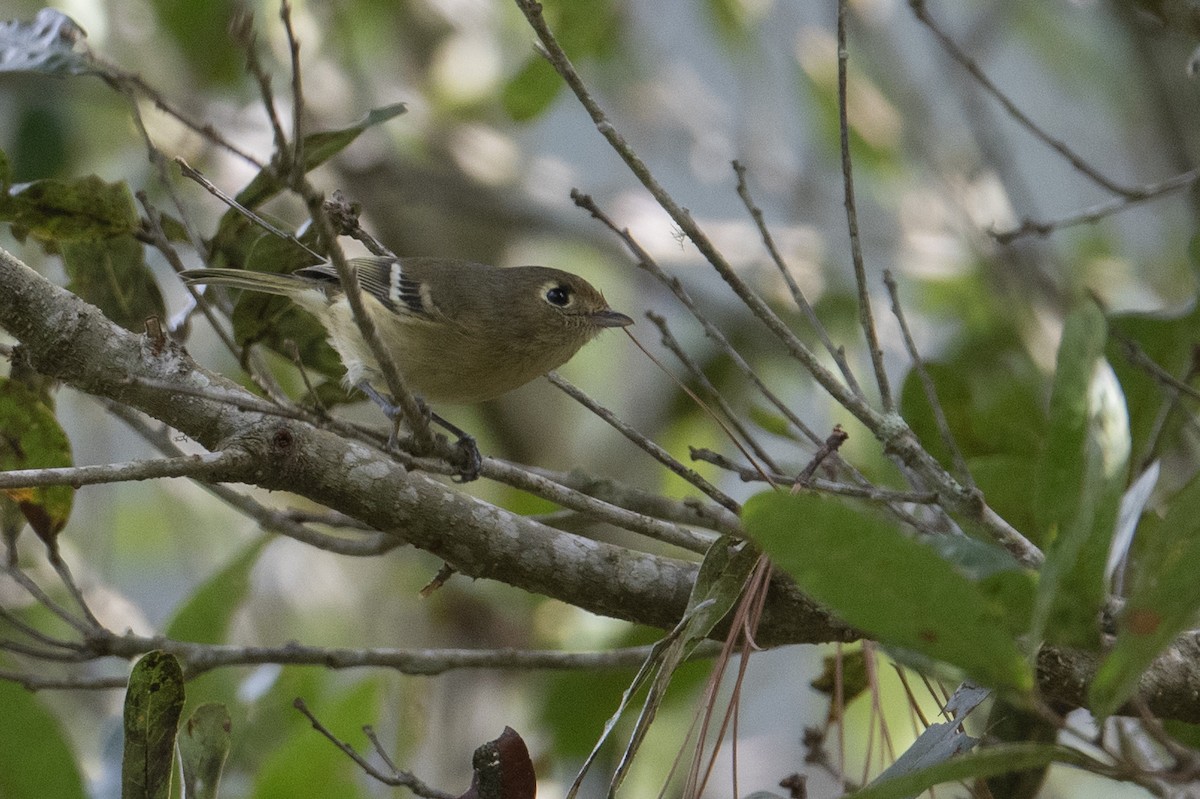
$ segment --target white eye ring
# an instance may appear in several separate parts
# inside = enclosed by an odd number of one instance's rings
[[[571,290],[569,286],[558,284],[554,284],[547,289],[544,294],[544,299],[549,303],[557,307],[564,308],[568,306],[573,302],[573,298]]]

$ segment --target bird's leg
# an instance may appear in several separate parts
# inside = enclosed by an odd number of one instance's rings
[[[478,479],[482,465],[482,457],[475,438],[430,410],[423,400],[417,398],[422,412],[432,421],[445,429],[457,438],[455,444],[456,452],[452,461],[459,471],[453,479],[457,482],[464,483]],[[398,423],[403,417],[403,409],[379,392],[368,382],[364,380],[359,383],[357,387],[380,408],[393,423],[392,432],[388,443],[389,447],[396,446],[398,442]]]
[[[398,432],[400,420],[404,417],[403,409],[379,392],[368,382],[368,381],[364,380],[357,383],[357,388],[379,407],[392,423],[392,427],[387,446],[390,448],[398,445]],[[427,413],[428,409],[421,403],[422,411]]]
[[[459,468],[459,473],[452,479],[456,482],[463,483],[470,482],[478,478],[482,467],[482,457],[475,438],[458,427],[433,412],[429,412],[431,420],[458,438],[455,443],[458,462],[454,464]]]

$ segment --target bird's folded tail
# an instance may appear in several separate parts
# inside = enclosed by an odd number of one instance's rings
[[[322,280],[288,273],[274,273],[228,268],[203,268],[182,271],[179,276],[189,285],[217,285],[291,297],[313,290],[321,291],[328,283]]]

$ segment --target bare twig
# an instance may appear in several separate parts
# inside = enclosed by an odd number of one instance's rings
[[[341,190],[333,190],[330,199],[326,200],[323,206],[338,233],[360,241],[374,255],[395,258],[395,254],[376,239],[360,225],[359,218],[360,210],[357,205],[346,198]]]
[[[594,498],[537,473],[507,462],[490,459],[484,464],[482,472],[484,476],[526,491],[593,518],[696,553],[704,553],[712,543],[713,537],[670,522],[661,520],[611,504],[603,500]]]
[[[15,565],[9,564],[1,567],[5,573],[26,591],[36,601],[56,616],[78,632],[86,639],[96,633],[98,628],[94,618],[90,616],[86,619],[80,619],[69,612],[54,600],[31,578]]]
[[[240,45],[245,53],[247,70],[254,77],[259,89],[260,98],[273,132],[275,151],[282,160],[288,152],[287,138],[276,108],[270,75],[259,59],[256,34],[253,27],[253,16],[247,11],[239,14],[231,25],[231,34],[236,43]]]
[[[1029,117],[994,83],[971,57],[959,47],[949,35],[929,15],[925,0],[909,0],[909,4],[918,20],[928,28],[949,55],[972,75],[978,84],[999,103],[1014,120],[1027,129],[1030,133],[1064,157],[1075,169],[1103,188],[1122,197],[1143,199],[1144,195],[1140,189],[1124,187],[1106,177],[1090,165],[1063,142],[1047,133]]]
[[[196,182],[228,206],[256,225],[270,233],[303,249],[319,261],[323,261],[324,257],[302,242],[298,237],[275,226],[222,190],[205,177],[201,172],[192,167],[181,157],[175,157],[175,161],[184,176]]]
[[[890,414],[896,410],[883,360],[883,356],[873,315],[859,233],[849,138],[847,83],[848,51],[846,28],[847,0],[839,0],[837,18],[838,103],[841,159],[844,201],[858,301],[859,320],[867,345],[883,409]]]
[[[7,489],[61,485],[78,486],[175,477],[189,477],[204,480],[244,468],[252,462],[246,453],[233,448],[225,451],[154,460],[146,460],[99,465],[0,471],[0,489]]]
[[[940,436],[951,456],[957,477],[966,487],[975,488],[975,484],[963,454],[953,435],[943,408],[939,400],[933,380],[929,373],[914,341],[900,302],[898,287],[889,269],[884,271],[884,282],[891,298],[892,310],[900,326],[905,345],[932,412]]]
[[[1090,224],[1138,204],[1194,185],[1200,178],[1200,169],[1193,169],[1158,182],[1145,185],[1134,189],[1134,196],[1124,196],[1105,201],[1057,219],[1039,222],[1031,219],[1025,219],[1015,228],[1003,231],[991,231],[991,235],[1000,243],[1007,244],[1026,235],[1046,236],[1055,231],[1082,224]]]
[[[821,438],[781,400],[770,390],[748,363],[732,345],[722,331],[704,314],[678,278],[668,275],[628,231],[617,226],[610,217],[601,210],[590,196],[574,190],[571,195],[577,206],[586,210],[621,239],[636,259],[639,267],[646,271],[667,287],[692,314],[703,327],[707,336],[712,339],[769,402],[798,430],[813,443],[819,445]]]
[[[660,446],[620,419],[610,410],[602,406],[579,389],[553,371],[546,375],[550,382],[602,419],[636,445],[680,477],[703,492],[720,505],[735,513],[740,512],[740,505],[711,484],[696,472],[678,461]]]
[[[809,490],[871,501],[879,503],[907,503],[923,505],[936,505],[940,500],[939,495],[933,492],[897,491],[866,485],[848,484],[812,477],[805,481],[799,481],[793,476],[780,473],[771,475],[772,481],[782,485],[793,484],[795,490]],[[707,449],[694,447],[689,449],[694,459],[713,464],[719,468],[733,473],[745,482],[762,481],[761,477],[757,470],[734,462],[722,455]]]
[[[302,76],[300,58],[300,43],[293,26],[290,3],[286,0],[281,0],[280,9],[280,16],[284,26],[289,47],[292,92],[293,98],[293,116],[291,166],[294,175],[303,175],[305,171],[303,117],[305,104],[302,86]]]
[[[688,372],[717,406],[724,418],[724,422],[753,450],[754,454],[768,469],[778,472],[779,468],[771,457],[757,440],[749,431],[697,363],[682,347],[671,332],[665,317],[652,311],[647,311],[646,316],[660,331],[661,343],[681,362]],[[737,438],[730,431],[729,436],[738,444]]]
[[[616,129],[589,91],[545,21],[540,3],[535,0],[515,0],[518,6],[539,38],[549,62],[566,82],[593,121],[597,129],[632,172],[740,299],[784,345],[789,353],[845,408],[859,418],[874,432],[885,428],[884,420],[867,402],[850,391],[836,376],[823,366],[815,355],[788,327],[766,302],[745,283],[692,218],[689,212],[677,203],[652,174],[646,165]]]
[[[836,453],[849,437],[840,424],[835,426],[820,448],[796,477],[793,486],[793,492],[808,486],[820,465]]]
[[[296,698],[292,705],[309,720],[314,729],[326,738],[351,759],[368,775],[387,785],[406,787],[416,795],[428,799],[455,799],[453,794],[430,787],[410,772],[396,770],[393,766],[390,774],[379,770],[347,743],[343,741],[325,727],[300,698]]]
[[[592,497],[631,511],[654,518],[715,530],[725,534],[740,536],[742,532],[738,517],[719,505],[707,503],[695,497],[677,501],[646,490],[623,484],[609,478],[596,477],[580,470],[564,473],[533,467],[524,467],[525,471],[544,477],[558,484]]]
[[[735,159],[732,164],[737,180],[737,192],[754,221],[764,245],[791,293],[794,302],[804,315],[814,332],[838,367],[849,388],[862,397],[862,392],[845,356],[844,349],[834,346],[825,326],[818,317],[783,259],[765,222],[764,214],[751,197],[746,176],[746,167]]]
[[[248,496],[224,485],[203,482],[199,484],[223,501],[255,520],[265,529],[332,553],[356,557],[376,556],[405,544],[403,536],[398,533],[387,534],[372,530],[337,513],[316,520],[344,527],[358,524],[357,529],[371,534],[352,539],[337,537],[316,532],[301,524],[296,511],[270,509]],[[165,430],[155,430],[139,416],[125,406],[108,401],[105,405],[109,412],[121,419],[161,452],[173,458],[183,457],[182,452],[174,443]]]

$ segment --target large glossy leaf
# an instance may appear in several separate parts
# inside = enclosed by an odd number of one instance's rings
[[[1113,713],[1135,692],[1140,675],[1153,660],[1178,634],[1192,625],[1200,606],[1200,581],[1196,576],[1196,564],[1200,562],[1200,478],[1195,478],[1178,494],[1172,498],[1165,516],[1160,520],[1150,515],[1143,519],[1138,535],[1143,542],[1126,603],[1119,617],[1116,643],[1098,670],[1089,691],[1090,702],[1094,713],[1104,717]]]
[[[1105,597],[1105,569],[1127,476],[1130,447],[1128,418],[1121,389],[1103,354],[1107,336],[1106,322],[1099,308],[1090,301],[1068,317],[1061,340],[1050,406],[1050,428],[1038,472],[1036,503],[1042,527],[1052,538],[1040,579],[1033,638],[1075,647],[1094,648],[1099,645],[1099,616]]]
[[[776,565],[791,574],[803,590],[876,639],[958,667],[986,685],[1028,691],[1033,683],[1031,671],[1013,636],[1009,609],[994,599],[926,545],[903,536],[895,526],[870,514],[824,498],[770,492],[754,496],[744,507],[743,518],[748,533],[761,544]]]

